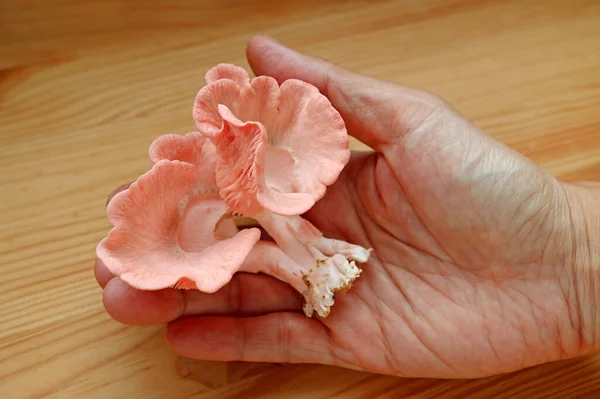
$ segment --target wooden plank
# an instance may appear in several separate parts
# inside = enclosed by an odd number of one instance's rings
[[[591,397],[600,388],[597,356],[540,366],[512,374],[472,381],[406,380],[320,366],[225,364],[178,359],[165,345],[160,327],[124,327],[105,315],[92,270],[95,245],[110,228],[104,214],[105,197],[115,186],[135,178],[148,167],[147,147],[154,137],[167,132],[183,133],[193,128],[190,109],[195,93],[203,83],[203,72],[217,62],[232,62],[248,67],[244,55],[246,40],[256,33],[267,33],[296,48],[375,77],[422,87],[440,94],[489,133],[535,160],[555,175],[571,180],[600,180],[600,3],[592,1],[555,1],[408,0],[404,1],[316,0],[298,2],[186,1],[107,2],[99,1],[0,1],[0,324],[0,398],[243,398],[256,396],[289,397],[331,398],[466,397],[490,398]]]

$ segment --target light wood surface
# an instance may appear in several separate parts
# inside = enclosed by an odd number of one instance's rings
[[[95,245],[110,229],[104,213],[105,196],[119,184],[133,179],[148,168],[147,147],[154,137],[169,132],[184,133],[193,128],[190,105],[207,69],[220,61],[245,65],[245,43],[254,33],[267,33],[298,49],[331,60],[362,73],[428,89],[439,94],[498,139],[529,156],[552,173],[567,180],[600,180],[600,1],[489,1],[477,0],[421,1],[231,1],[58,1],[0,1],[0,398],[220,398],[277,397],[326,398],[475,397],[479,398],[600,397],[600,356],[545,365],[508,375],[470,381],[406,380],[318,366],[223,364],[178,359],[164,344],[161,328],[130,328],[112,321],[103,311],[100,290],[94,281],[92,269]]]

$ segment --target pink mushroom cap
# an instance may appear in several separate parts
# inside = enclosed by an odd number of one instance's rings
[[[215,151],[213,145],[197,133],[184,136],[166,135],[156,140],[151,147],[151,157],[155,164],[150,171],[141,176],[125,190],[116,195],[107,206],[107,216],[114,227],[97,248],[97,254],[111,272],[135,288],[149,290],[154,290],[172,287],[189,289],[196,288],[205,292],[215,292],[227,283],[240,268],[248,254],[260,238],[260,230],[254,228],[239,231],[231,219],[224,218],[227,213],[226,205],[214,190],[214,165],[209,158],[202,156]]]
[[[244,69],[230,64],[220,64],[206,73],[207,85],[202,88],[196,98],[193,115],[198,131],[215,143],[217,150],[216,178],[223,198],[232,211],[252,217],[264,209],[286,216],[302,214],[312,207],[325,193],[327,187],[335,182],[349,159],[349,140],[343,119],[326,97],[310,84],[294,79],[287,80],[280,85],[272,77],[260,76],[251,80]]]

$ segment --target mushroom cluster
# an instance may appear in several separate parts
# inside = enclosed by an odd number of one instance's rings
[[[312,224],[301,216],[325,195],[327,187],[336,181],[350,158],[349,141],[344,121],[325,96],[309,83],[291,79],[279,84],[271,77],[262,76],[251,79],[245,69],[229,64],[219,64],[206,73],[206,84],[198,93],[194,103],[193,116],[197,131],[184,136],[171,134],[159,137],[151,144],[149,154],[154,166],[111,200],[107,208],[108,219],[115,226],[97,247],[97,254],[111,272],[135,288],[149,290],[168,288],[195,289],[211,294],[227,284],[236,272],[265,273],[288,283],[301,293],[305,299],[304,312],[309,317],[315,312],[322,317],[327,317],[335,299],[335,292],[348,290],[361,271],[356,264],[367,262],[371,250],[343,241],[327,238]],[[261,231],[258,227],[240,228],[236,222],[237,215],[250,218],[266,231],[272,240],[261,240]]]

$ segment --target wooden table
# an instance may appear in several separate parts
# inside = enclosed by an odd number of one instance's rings
[[[163,343],[162,328],[132,328],[115,323],[104,313],[92,270],[95,245],[110,229],[104,213],[105,196],[117,185],[135,178],[148,168],[147,147],[153,138],[167,132],[183,133],[193,128],[191,105],[206,70],[220,61],[245,65],[245,43],[253,33],[265,32],[300,50],[332,60],[364,74],[421,87],[437,92],[495,137],[527,155],[558,176],[570,180],[600,180],[600,1],[556,1],[412,0],[402,1],[316,0],[294,1],[148,1],[140,2],[0,0],[0,398],[248,398],[272,389],[273,397],[325,398],[474,397],[597,397],[591,391],[600,389],[600,356],[541,366],[509,375],[470,381],[406,380],[325,367],[205,363],[176,358]]]

